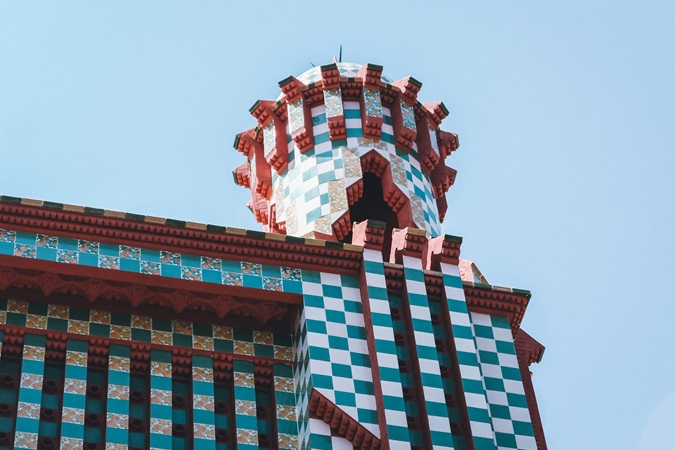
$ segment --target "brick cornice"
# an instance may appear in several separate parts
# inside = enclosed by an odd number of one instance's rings
[[[73,238],[124,244],[149,248],[192,253],[220,258],[243,259],[250,262],[291,264],[295,267],[341,273],[357,276],[362,262],[362,248],[353,245],[290,237],[282,235],[202,224],[75,206],[8,197],[1,197],[0,202],[0,226],[17,231],[34,232]]]
[[[313,389],[309,401],[309,407],[310,417],[321,420],[330,426],[332,435],[347,439],[355,449],[366,450],[376,450],[380,448],[380,440],[355,419],[350,416],[315,389]]]

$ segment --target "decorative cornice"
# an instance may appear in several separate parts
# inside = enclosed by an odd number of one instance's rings
[[[530,291],[472,283],[464,281],[463,288],[469,311],[508,317],[510,322],[513,335],[517,335],[528,303],[531,296]],[[445,299],[443,279],[442,273],[434,271],[424,270],[425,285],[430,300],[441,301]],[[388,291],[400,295],[403,289],[404,279],[403,266],[397,264],[385,263],[385,274]]]
[[[225,227],[76,206],[3,196],[0,199],[0,227],[6,226],[17,231],[27,231],[81,239],[94,240],[182,252],[197,252],[205,256],[236,259],[244,258],[248,261],[265,263],[273,260],[278,264],[291,264],[295,267],[357,275],[362,262],[362,247],[354,245]]]
[[[347,414],[315,389],[313,389],[309,400],[309,407],[310,417],[323,421],[330,426],[331,432],[333,435],[347,439],[356,449],[371,450],[376,450],[380,448],[381,441],[355,419]]]
[[[229,324],[289,332],[292,327],[291,323],[300,300],[300,295],[200,283],[192,283],[186,280],[168,279],[132,273],[5,256],[0,255],[0,291],[10,296],[57,299],[59,303],[73,303],[78,306],[96,303],[97,307],[107,310],[140,314],[144,312],[173,318]]]

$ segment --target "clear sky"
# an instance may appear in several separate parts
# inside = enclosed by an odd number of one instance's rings
[[[231,170],[244,160],[231,146],[236,133],[255,126],[247,109],[258,99],[276,98],[280,79],[330,61],[343,44],[343,61],[381,64],[392,79],[412,75],[423,82],[421,101],[443,100],[451,113],[443,129],[460,133],[461,147],[447,162],[459,172],[450,194],[444,232],[464,237],[462,256],[474,261],[492,284],[528,289],[534,293],[522,327],[548,347],[542,363],[531,367],[545,430],[550,449],[675,449],[675,44],[675,2],[665,1],[545,2],[524,0],[516,2],[303,2],[188,2],[154,1],[0,2],[0,194],[253,229],[260,229],[245,206],[249,192],[232,184]]]

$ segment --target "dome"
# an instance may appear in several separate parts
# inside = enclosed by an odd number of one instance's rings
[[[363,64],[340,62],[336,64],[338,69],[342,77],[351,78],[355,77],[358,72],[363,66]],[[315,66],[298,76],[297,79],[307,85],[308,84],[321,80],[321,66]],[[384,75],[380,76],[383,82],[392,83],[392,79]]]

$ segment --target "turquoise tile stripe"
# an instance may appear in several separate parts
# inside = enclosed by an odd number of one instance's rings
[[[172,364],[171,353],[168,351],[152,349],[150,357],[150,386],[151,390],[150,407],[150,449],[168,449],[172,448]]]
[[[410,449],[408,428],[396,347],[394,339],[393,325],[386,285],[382,255],[380,251],[369,249],[364,249],[364,268],[368,297],[363,299],[364,303],[368,302],[373,330],[373,337],[376,353],[370,356],[379,368],[380,379],[374,381],[380,384],[388,437],[388,444],[390,448],[403,449]]]
[[[247,262],[234,261],[211,257],[167,251],[90,241],[33,233],[17,232],[12,230],[0,229],[0,255],[5,255],[114,270],[224,285],[241,286],[283,292],[300,293],[302,273],[300,269],[281,266],[270,266]]]
[[[84,443],[84,428],[86,397],[87,363],[88,357],[88,342],[82,340],[68,339],[66,346],[66,356],[64,378],[64,391],[62,411],[61,448],[82,448]]]
[[[422,391],[427,413],[427,417],[433,448],[447,450],[454,448],[447,407],[445,400],[443,382],[441,375],[439,357],[436,347],[429,303],[427,296],[422,263],[421,259],[407,256],[403,256],[404,272],[414,338],[422,383]]]
[[[26,334],[24,340],[21,381],[17,408],[16,429],[14,443],[14,449],[33,449],[37,448],[40,418],[43,379],[45,366],[44,362],[45,356],[46,336],[42,335]]]
[[[292,366],[279,364],[273,364],[274,390],[276,406],[276,415],[279,450],[296,450],[298,447],[298,429],[295,398],[295,391]]]
[[[128,435],[130,406],[129,402],[130,370],[130,347],[116,344],[110,344],[109,349],[108,376],[107,406],[106,425],[106,449],[123,449],[128,448],[129,442],[129,433]]]
[[[259,448],[258,433],[257,410],[253,361],[233,360],[234,389],[235,409],[235,416],[237,447],[240,450],[254,450]]]
[[[483,377],[491,419],[495,433],[495,438],[498,449],[536,450],[537,447],[520,372],[510,325],[508,318],[477,313],[471,313],[472,326],[475,334],[479,360]]]
[[[461,381],[468,412],[470,426],[474,444],[475,450],[495,450],[494,432],[490,418],[486,395],[478,359],[478,353],[475,341],[458,266],[441,262],[445,292],[448,304],[452,332],[456,350]]]
[[[203,450],[216,450],[215,431],[215,392],[213,368],[213,362],[212,357],[204,355],[193,355],[192,360],[192,375],[193,383],[192,387],[193,397],[193,425],[194,447]]]

